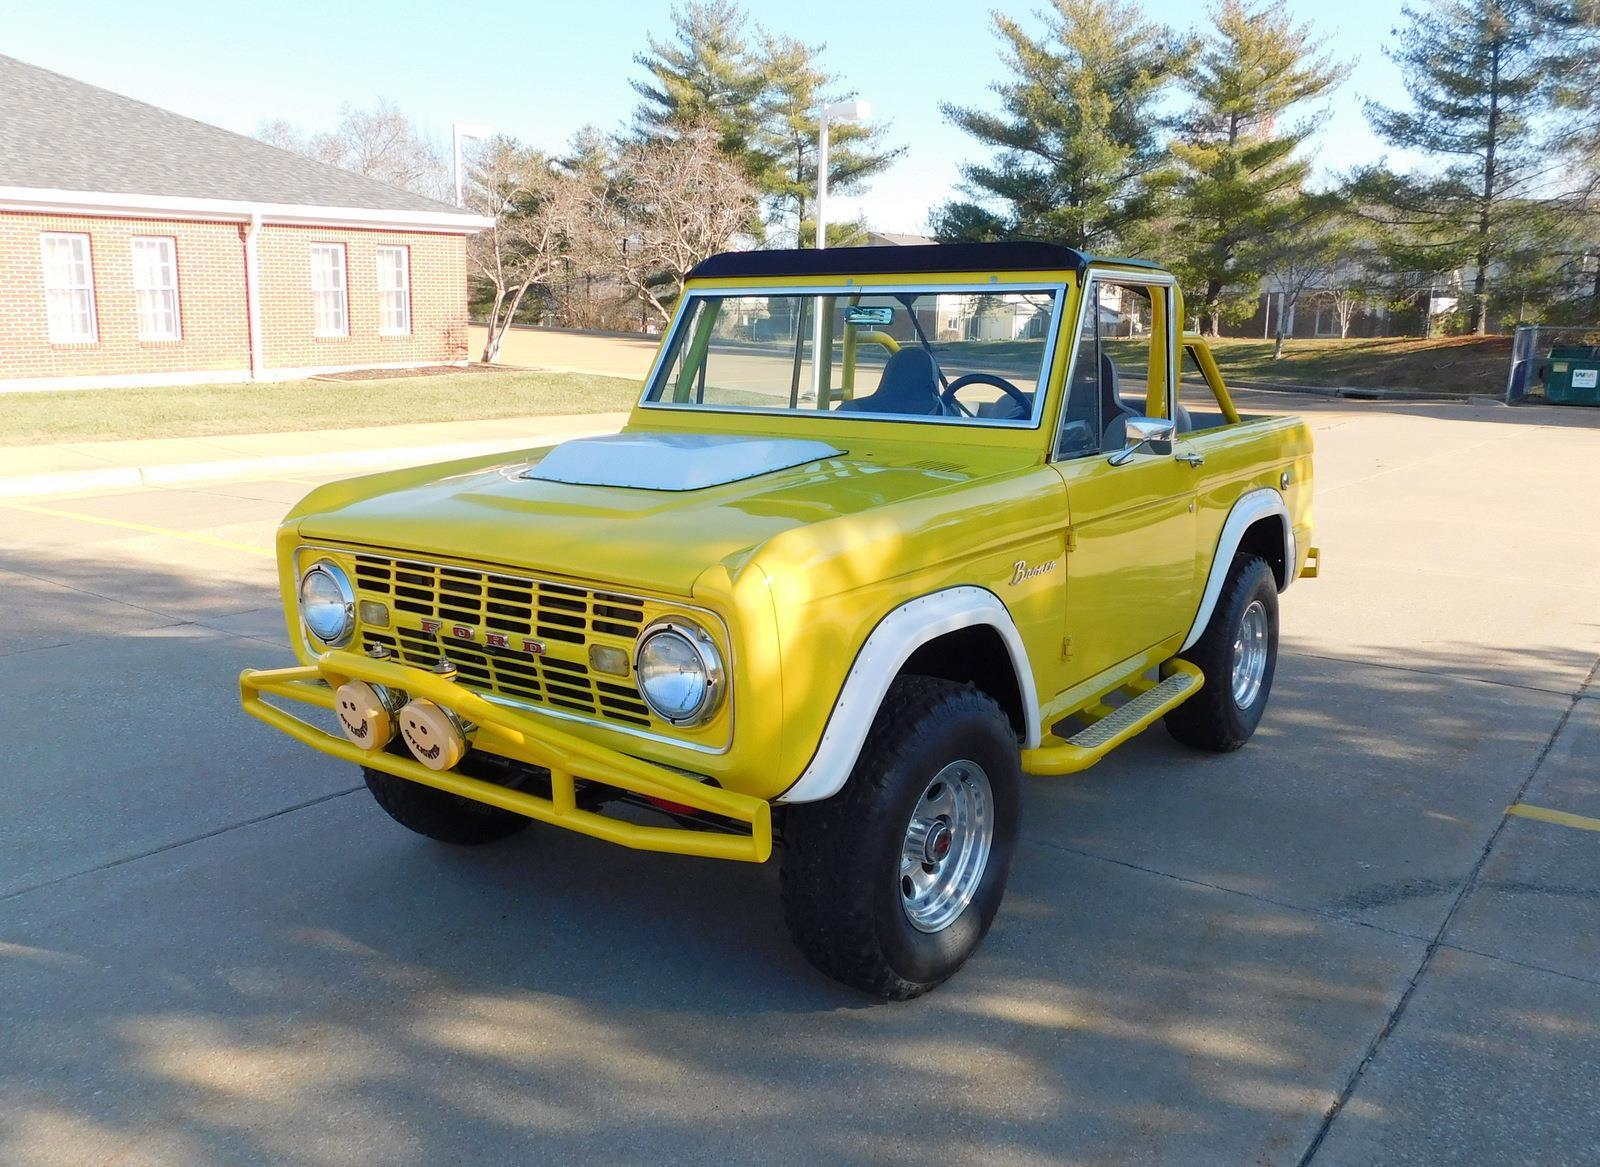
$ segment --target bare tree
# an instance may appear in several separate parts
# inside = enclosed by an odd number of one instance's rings
[[[261,123],[256,136],[267,143],[393,186],[444,201],[451,196],[453,183],[442,146],[423,133],[394,103],[381,98],[372,108],[361,108],[348,103],[341,107],[339,121],[333,131],[308,132],[281,119]]]
[[[344,144],[336,132],[326,132],[311,133],[283,119],[260,122],[255,135],[257,139],[275,147],[292,152],[328,165],[339,166],[345,154]]]
[[[1339,324],[1340,339],[1346,339],[1356,314],[1366,303],[1366,294],[1364,290],[1356,287],[1340,286],[1319,293],[1319,297],[1331,308]]]
[[[1351,230],[1332,217],[1325,196],[1301,196],[1292,216],[1283,225],[1284,231],[1262,249],[1263,283],[1269,292],[1280,295],[1280,312],[1275,332],[1274,359],[1280,359],[1286,337],[1293,329],[1296,303],[1310,290],[1326,285],[1337,272],[1350,263],[1354,240]]]
[[[630,145],[621,150],[611,179],[586,183],[585,260],[595,270],[614,272],[661,322],[667,324],[688,271],[703,259],[726,248],[754,220],[756,188],[738,165],[720,153],[712,133],[696,130],[674,139]]]
[[[562,273],[585,211],[584,184],[556,167],[547,157],[510,139],[498,136],[479,151],[472,167],[466,197],[468,208],[495,219],[493,227],[468,237],[467,257],[474,274],[492,290],[493,297],[482,361],[493,362],[497,357],[507,330],[530,290],[547,284]]]

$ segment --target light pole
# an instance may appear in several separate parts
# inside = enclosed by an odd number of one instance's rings
[[[826,246],[830,122],[861,122],[870,116],[870,105],[863,100],[853,99],[824,105],[820,113],[817,164],[817,182],[815,246],[822,249]],[[831,353],[822,354],[823,340],[822,299],[817,297],[813,302],[813,359],[811,396],[814,401],[822,394],[824,362],[831,365]]]
[[[479,125],[454,123],[452,127],[453,135],[453,163],[452,170],[454,186],[455,206],[464,207],[462,161],[462,143],[463,139],[487,140],[495,132],[487,127]]]
[[[830,122],[853,122],[866,120],[871,114],[869,102],[853,99],[829,104],[822,108],[820,116],[818,159],[816,225],[815,247],[826,247],[828,179],[828,162],[830,139]]]

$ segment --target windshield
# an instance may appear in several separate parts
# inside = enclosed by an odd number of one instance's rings
[[[1062,298],[1061,288],[1006,290],[952,288],[928,291],[846,290],[690,294],[644,399],[647,406],[770,412],[818,413],[978,425],[1036,426]],[[829,355],[826,361],[813,360],[818,351]]]

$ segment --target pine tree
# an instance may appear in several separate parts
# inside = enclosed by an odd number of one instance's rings
[[[770,164],[757,180],[769,213],[769,222],[786,232],[792,231],[797,246],[807,246],[814,237],[819,113],[824,105],[853,95],[833,90],[838,78],[822,70],[818,60],[824,46],[810,46],[797,39],[764,34],[759,63],[766,83],[759,105],[761,126],[757,139],[759,152]],[[859,191],[869,179],[887,169],[905,150],[886,146],[884,126],[859,123],[830,124],[829,185],[831,195],[847,195]],[[850,224],[836,224],[830,230],[830,239],[849,230]]]
[[[1531,224],[1535,234],[1553,234],[1553,244],[1548,253],[1511,259],[1502,255],[1502,268],[1517,284],[1525,283],[1523,268],[1531,261],[1556,271],[1552,292],[1542,307],[1550,318],[1575,323],[1600,321],[1600,267],[1592,259],[1600,250],[1600,0],[1537,0],[1548,44],[1544,67],[1551,86],[1552,139],[1548,156],[1561,162],[1552,185],[1558,198],[1546,200]],[[1497,296],[1510,308],[1513,290],[1504,277],[1497,281]],[[1515,290],[1518,319],[1531,297]]]
[[[1281,1],[1250,7],[1241,0],[1223,0],[1211,11],[1213,28],[1185,80],[1194,101],[1171,151],[1180,169],[1175,188],[1182,241],[1178,265],[1203,332],[1214,333],[1222,317],[1245,299],[1253,302],[1273,237],[1294,229],[1310,164],[1297,154],[1313,127],[1285,122],[1296,106],[1327,93],[1342,80],[1345,71],[1321,54],[1308,26],[1295,24]]]
[[[993,18],[1011,78],[994,86],[1002,107],[999,113],[949,105],[942,107],[946,118],[997,153],[992,162],[963,165],[964,190],[971,198],[945,203],[933,213],[936,233],[945,240],[1038,237],[1085,249],[1132,249],[1160,206],[1148,183],[1165,158],[1156,103],[1190,48],[1164,26],[1146,21],[1133,0],[1053,0],[1042,36],[1032,37],[1015,21],[997,12]]]
[[[663,41],[647,35],[647,51],[635,55],[634,62],[646,70],[649,79],[630,82],[642,100],[634,113],[634,135],[641,142],[675,141],[683,136],[711,132],[722,154],[737,164],[752,181],[758,181],[773,163],[757,146],[759,104],[768,80],[745,35],[746,15],[735,0],[692,0],[671,10],[672,35]]]
[[[1425,278],[1464,267],[1472,269],[1473,280],[1467,327],[1479,335],[1487,330],[1494,270],[1507,251],[1541,175],[1537,123],[1549,99],[1550,63],[1543,20],[1529,0],[1435,0],[1429,8],[1404,7],[1405,27],[1394,31],[1399,44],[1387,54],[1401,67],[1412,108],[1402,110],[1368,102],[1367,113],[1376,131],[1391,145],[1421,152],[1444,163],[1403,175],[1376,167],[1359,175],[1355,192],[1381,219],[1385,252],[1392,267]]]

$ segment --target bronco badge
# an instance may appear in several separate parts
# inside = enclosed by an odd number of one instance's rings
[[[1028,566],[1025,561],[1017,561],[1010,582],[1010,586],[1015,586],[1027,580],[1037,577],[1054,570],[1057,565],[1057,561],[1053,559],[1035,566]]]

